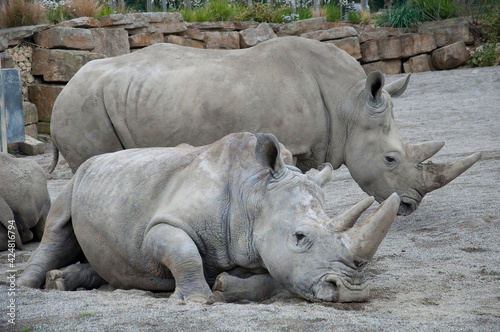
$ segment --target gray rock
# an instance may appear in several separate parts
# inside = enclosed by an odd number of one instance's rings
[[[30,136],[26,136],[25,141],[20,143],[19,146],[20,151],[28,155],[44,154],[44,144],[41,142]]]
[[[273,38],[277,38],[277,37],[272,28],[266,23],[261,23],[255,28],[251,28],[241,31],[240,32],[240,43],[242,48],[251,47],[256,45],[262,42]]]
[[[42,25],[17,27],[4,29],[0,29],[0,53],[6,49],[10,46],[16,45],[20,43],[24,39],[32,36],[36,33],[48,29],[49,25],[44,24]]]
[[[339,27],[333,28],[326,30],[322,30],[314,31],[302,34],[301,37],[313,39],[322,41],[325,40],[329,40],[338,39],[357,36],[357,31],[352,27],[348,26]]]
[[[469,53],[466,48],[464,41],[459,42],[445,46],[436,50],[432,54],[432,62],[433,66],[437,69],[444,70],[455,68],[466,63],[469,59]]]

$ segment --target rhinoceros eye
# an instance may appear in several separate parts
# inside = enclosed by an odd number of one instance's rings
[[[298,243],[306,237],[303,233],[297,232],[299,233],[295,233],[295,237],[297,241],[297,243]]]
[[[299,247],[303,247],[303,246],[306,242],[306,236],[303,232],[299,231],[294,234],[294,244]]]
[[[390,156],[385,156],[384,159],[387,164],[392,165],[396,162],[396,159],[394,157]]]

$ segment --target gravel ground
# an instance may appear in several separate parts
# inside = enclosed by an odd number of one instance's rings
[[[398,217],[373,260],[365,269],[372,286],[371,300],[365,303],[339,304],[316,304],[295,298],[285,292],[261,303],[215,304],[211,305],[185,304],[168,298],[169,294],[132,290],[100,290],[65,292],[18,288],[9,296],[7,253],[0,253],[0,331],[147,331],[193,330],[322,331],[330,330],[347,331],[357,330],[370,331],[449,331],[453,330],[500,331],[500,67],[413,74],[408,90],[402,97],[394,100],[397,129],[406,140],[413,143],[429,140],[443,140],[447,144],[432,161],[447,163],[478,151],[482,152],[482,159],[469,170],[447,186],[426,196],[418,210],[410,216]],[[334,181],[326,187],[327,210],[332,216],[342,212],[366,196],[351,179],[346,167],[334,172]],[[49,191],[54,199],[72,175],[63,160],[49,180]],[[19,276],[36,245],[35,241],[16,253],[15,269]],[[8,301],[15,298],[15,325],[7,324]],[[47,168],[51,158],[51,149],[47,144],[47,154],[31,157]],[[389,82],[400,76],[389,76]]]

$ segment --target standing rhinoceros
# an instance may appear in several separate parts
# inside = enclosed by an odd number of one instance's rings
[[[105,281],[118,288],[137,288],[155,291],[175,291],[174,296],[187,301],[211,302],[215,299],[209,285],[214,285],[221,298],[236,300],[236,295],[247,297],[241,289],[231,289],[227,286],[236,282],[228,274],[249,277],[242,281],[254,289],[246,289],[252,299],[265,288],[273,287],[276,282],[292,293],[312,301],[363,301],[369,295],[361,268],[372,258],[395,218],[400,200],[395,193],[361,224],[354,225],[361,213],[373,202],[373,198],[366,199],[343,215],[332,220],[324,213],[322,185],[330,178],[332,167],[328,164],[316,175],[304,175],[296,168],[284,164],[276,138],[270,134],[239,133],[230,135],[210,145],[199,147],[132,149],[94,157],[82,164],[71,181],[55,201],[48,218],[45,234],[39,247],[33,255],[18,282],[21,286],[42,287],[47,277],[47,286],[68,290],[80,287],[97,287]],[[74,264],[84,257],[89,263]]]
[[[51,122],[51,131],[56,150],[53,168],[58,158],[57,147],[61,152],[74,172],[90,156],[136,147],[173,146],[183,143],[198,146],[211,143],[230,133],[237,132],[266,132],[274,134],[294,155],[298,167],[304,171],[329,161],[335,169],[345,164],[360,187],[380,202],[396,191],[402,199],[399,214],[408,215],[416,209],[425,194],[448,183],[478,160],[478,153],[455,163],[443,165],[421,163],[438,151],[444,144],[431,142],[418,145],[407,145],[395,130],[391,98],[402,94],[408,83],[408,77],[384,86],[384,76],[379,72],[373,72],[367,78],[363,69],[355,59],[333,45],[298,37],[284,37],[267,41],[249,49],[228,51],[218,50],[202,50],[168,44],[158,44],[133,53],[113,58],[93,61],[84,66],[65,87],[55,102]]]
[[[9,239],[12,244],[10,248],[15,244],[18,248],[22,249],[22,244],[33,239],[35,233],[38,238],[42,237],[46,219],[51,203],[50,197],[47,188],[47,180],[44,170],[34,161],[26,159],[18,159],[6,153],[0,153],[0,223],[4,226],[0,226],[0,252],[9,249]]]

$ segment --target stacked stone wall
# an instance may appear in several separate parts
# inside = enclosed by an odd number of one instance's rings
[[[449,69],[464,65],[468,62],[469,54],[466,45],[473,42],[466,20],[458,19],[423,24],[418,33],[409,33],[404,29],[377,28],[327,22],[325,18],[317,18],[284,24],[272,24],[252,22],[215,22],[185,23],[180,13],[137,13],[133,14],[116,14],[97,19],[91,18],[80,18],[63,22],[54,26],[44,25],[0,30],[0,52],[3,69],[14,66],[20,70],[23,83],[23,98],[36,106],[38,115],[37,133],[50,133],[50,119],[54,101],[65,85],[84,64],[95,59],[118,56],[157,43],[172,43],[190,47],[212,49],[234,49],[252,47],[263,41],[284,36],[298,36],[335,44],[359,61],[367,73],[377,69],[387,74]],[[31,122],[26,129],[32,137],[37,135]]]

